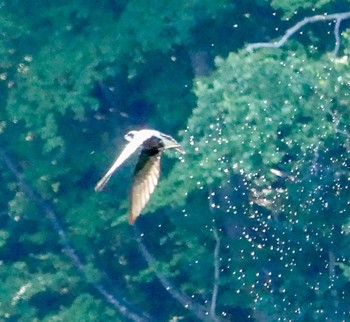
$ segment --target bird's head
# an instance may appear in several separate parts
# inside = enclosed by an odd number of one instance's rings
[[[129,131],[124,137],[124,139],[128,141],[128,142],[132,141],[134,137],[138,131]]]

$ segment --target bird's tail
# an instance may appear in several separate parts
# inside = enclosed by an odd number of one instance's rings
[[[185,152],[180,145],[176,145],[178,146],[174,146],[175,149],[182,154],[185,154]]]
[[[165,149],[170,149],[174,148],[174,149],[182,154],[185,154],[185,152],[182,148],[178,143],[172,143],[174,144],[170,144],[166,145]]]
[[[163,142],[165,142],[165,146],[164,149],[171,149],[173,148],[182,154],[185,154],[185,152],[180,145],[180,144],[175,141],[175,142],[167,140],[164,140],[163,138]]]
[[[95,191],[101,191],[109,180],[111,176],[111,174],[107,173],[97,182],[97,183],[95,187]]]

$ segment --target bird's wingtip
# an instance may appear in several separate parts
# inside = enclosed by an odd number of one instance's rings
[[[135,222],[138,216],[135,216],[135,214],[129,213],[128,220],[129,225],[134,225]]]
[[[108,181],[110,177],[109,175],[105,175],[101,180],[99,180],[95,186],[94,190],[97,192],[100,191],[102,191],[104,187]]]
[[[102,190],[102,188],[97,184],[94,188],[95,192],[98,192]]]

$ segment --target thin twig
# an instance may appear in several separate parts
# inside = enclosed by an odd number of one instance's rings
[[[313,174],[314,175],[317,177],[319,176],[319,146],[316,146],[316,147],[314,151],[314,156],[312,160],[311,171]]]
[[[205,307],[195,302],[189,297],[183,293],[176,287],[161,273],[156,269],[155,260],[146,247],[143,242],[140,234],[135,224],[134,227],[134,235],[140,250],[144,258],[149,266],[153,271],[159,281],[166,291],[178,302],[185,308],[192,312],[199,320],[206,321],[213,321],[209,314]]]
[[[14,176],[20,188],[37,207],[44,212],[47,218],[53,227],[54,231],[59,235],[59,241],[62,246],[64,252],[72,262],[73,264],[85,278],[86,282],[89,280],[86,278],[85,265],[82,259],[77,255],[76,251],[70,242],[63,228],[58,219],[59,216],[56,214],[50,202],[43,199],[25,180],[23,176],[19,171],[14,161],[10,158],[5,150],[0,145],[0,158],[5,164],[8,169]],[[119,300],[109,292],[106,289],[101,283],[88,281],[88,283],[110,304],[126,318],[138,322],[146,322],[152,320],[148,317],[139,315],[133,312],[130,305],[123,304],[126,301]]]
[[[327,112],[332,116],[332,120],[334,124],[334,129],[336,133],[342,134],[346,138],[346,142],[344,145],[344,147],[348,150],[346,151],[350,151],[350,134],[346,129],[341,129],[339,128],[341,120],[339,116],[338,118],[337,112],[333,112],[331,109],[327,109]]]
[[[340,45],[340,36],[339,34],[340,24],[342,21],[350,18],[350,12],[346,12],[342,13],[338,13],[327,15],[328,14],[322,15],[317,15],[305,18],[297,23],[286,31],[284,35],[278,41],[272,42],[262,42],[250,44],[245,48],[249,51],[252,51],[259,48],[279,48],[283,46],[289,39],[292,36],[303,27],[308,24],[317,22],[321,21],[325,21],[334,20],[335,22],[334,32],[335,36],[335,46],[333,54],[336,57],[338,53]]]
[[[340,26],[342,19],[336,19],[335,25],[334,28],[335,43],[335,47],[333,51],[333,56],[336,57],[337,57],[339,51],[340,45],[340,31],[339,33]]]
[[[336,310],[339,308],[339,297],[338,292],[336,287],[334,287],[334,283],[336,278],[335,268],[336,264],[336,258],[334,252],[331,250],[329,250],[328,252],[328,256],[329,276],[329,281],[331,288],[331,295],[333,299],[333,305]]]
[[[217,321],[216,310],[216,306],[219,287],[220,277],[220,265],[219,261],[220,243],[220,239],[217,230],[215,226],[213,226],[212,229],[215,241],[215,246],[213,255],[214,261],[214,275],[213,288],[211,304],[210,310],[210,314],[211,318],[215,321]],[[209,186],[209,193],[208,197],[209,203],[209,209],[214,217],[214,213],[213,206],[214,208],[213,194],[212,190]]]
[[[214,226],[212,229],[215,241],[214,258],[214,279],[212,297],[210,311],[210,316],[214,319],[216,319],[216,305],[219,286],[220,274],[219,254],[220,250],[220,239],[216,228]]]

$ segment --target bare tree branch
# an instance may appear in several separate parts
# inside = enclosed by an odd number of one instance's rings
[[[342,19],[336,19],[334,29],[335,43],[335,47],[333,51],[333,56],[336,57],[337,57],[339,51],[340,45],[340,31],[339,33],[340,26]]]
[[[210,315],[213,320],[213,321],[217,321],[216,310],[217,297],[219,288],[220,274],[219,251],[220,253],[220,240],[216,227],[213,225],[212,229],[215,241],[215,245],[213,257],[214,261],[214,275],[213,288],[211,304],[210,311]],[[213,193],[211,188],[209,187],[208,189],[209,193],[208,197],[209,203],[209,209],[213,216],[214,218],[214,213],[213,208],[215,204],[214,205],[213,197],[214,193]],[[214,219],[213,222],[215,221]]]
[[[322,21],[327,21],[334,20],[335,22],[334,30],[335,38],[335,46],[333,54],[336,58],[340,47],[340,35],[339,28],[340,30],[340,25],[342,21],[350,18],[350,12],[345,12],[343,13],[338,13],[327,15],[329,14],[321,15],[317,15],[305,18],[297,23],[286,31],[284,35],[278,41],[272,42],[262,42],[250,44],[245,48],[249,51],[252,51],[259,48],[279,48],[283,46],[289,39],[292,36],[303,27],[308,24],[317,22]]]
[[[216,228],[214,226],[212,229],[215,241],[216,242],[214,252],[214,279],[212,297],[210,311],[210,315],[215,321],[216,319],[216,305],[219,286],[220,272],[219,256],[220,248],[220,239]]]
[[[141,235],[138,230],[135,223],[134,230],[135,238],[138,244],[140,250],[144,258],[149,266],[153,271],[161,284],[168,293],[178,302],[185,308],[192,312],[199,320],[204,321],[213,321],[212,317],[210,317],[207,309],[203,306],[195,302],[189,297],[183,293],[175,286],[162,274],[156,269],[154,257],[150,253],[147,249],[142,240]]]
[[[9,171],[13,174],[20,188],[35,205],[44,213],[59,237],[59,241],[62,246],[64,252],[72,262],[72,263],[78,270],[85,279],[87,281],[85,269],[85,265],[70,242],[68,237],[58,219],[59,217],[55,212],[53,207],[49,201],[43,199],[25,180],[23,176],[19,171],[14,161],[10,158],[5,150],[0,144],[0,158],[4,163]],[[126,304],[125,301],[118,299],[109,292],[106,289],[101,283],[95,282],[88,282],[102,297],[126,318],[136,322],[144,322],[153,321],[149,317],[135,313],[130,304]]]

